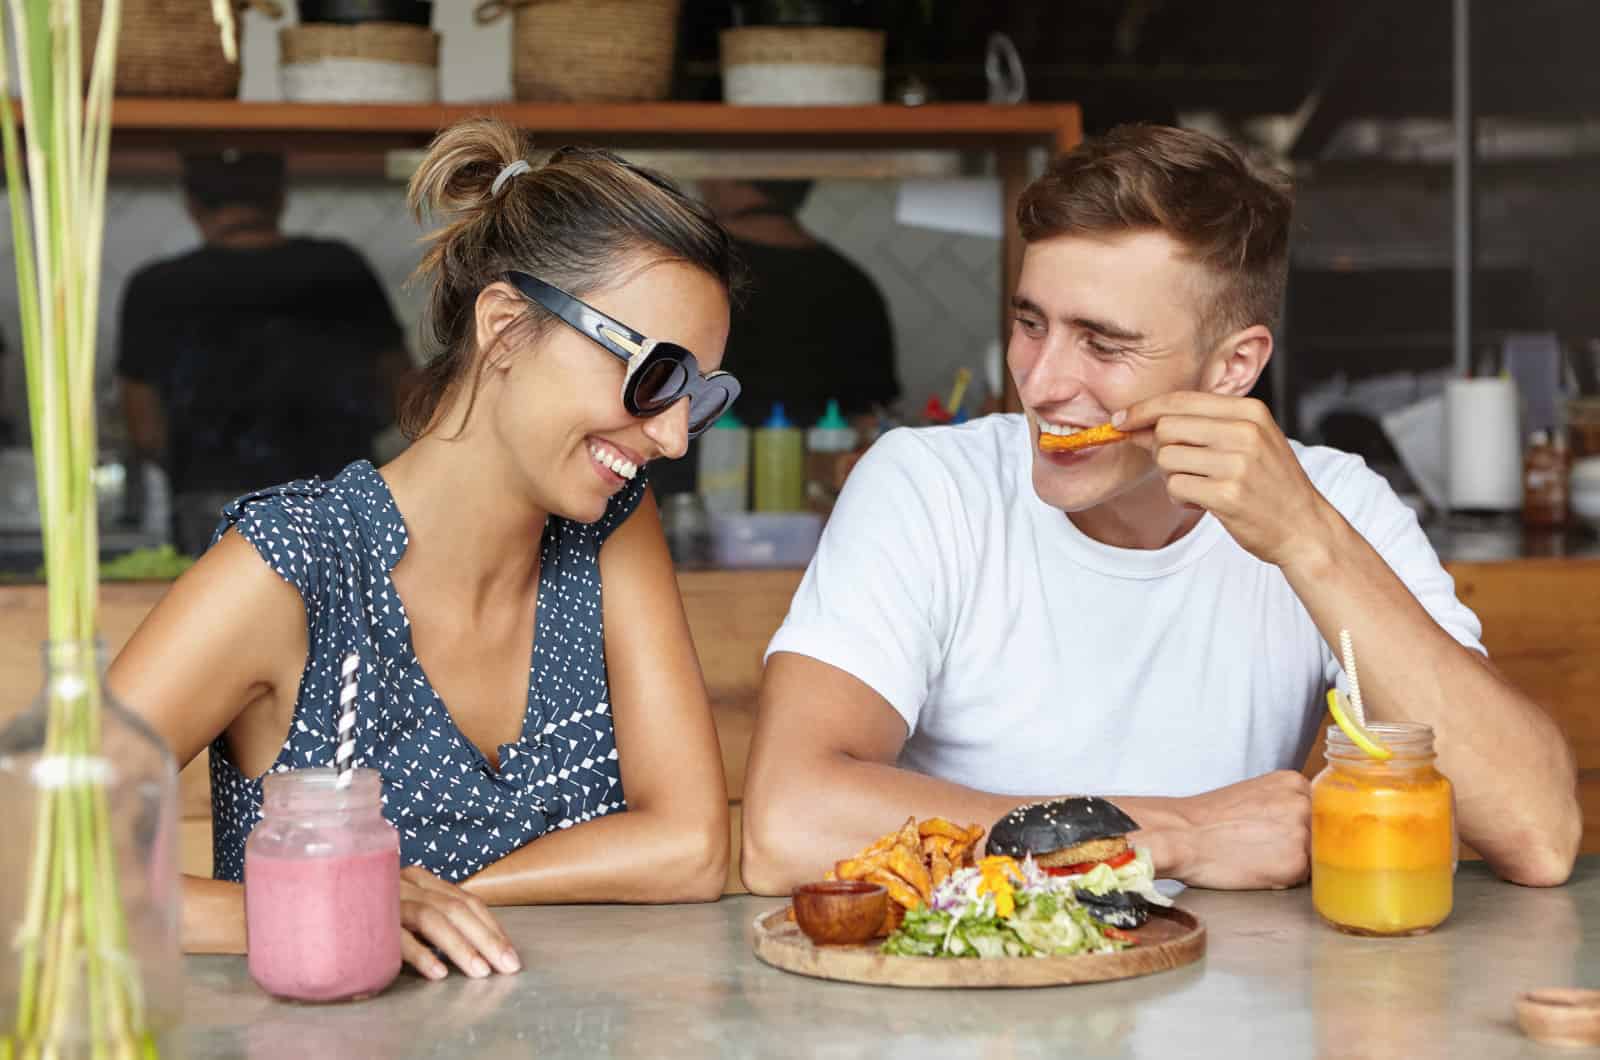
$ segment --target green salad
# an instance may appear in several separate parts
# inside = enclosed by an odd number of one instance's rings
[[[936,887],[929,902],[908,912],[900,927],[882,944],[882,952],[899,956],[954,958],[1043,957],[1113,952],[1134,945],[1132,937],[1097,920],[1079,900],[1077,890],[1087,882],[1085,876],[1061,878],[1048,875],[1029,858],[1020,864],[1010,857],[988,857],[975,866],[954,872]],[[1095,887],[1142,889],[1138,874],[1149,872],[1148,856],[1144,855],[1144,868],[1131,871],[1128,880],[1091,878]],[[1157,894],[1159,904],[1169,903]]]
[[[883,943],[882,952],[902,956],[964,958],[1055,956],[1110,952],[1129,947],[1132,943],[1106,936],[1105,930],[1070,893],[1017,891],[1013,916],[999,917],[990,902],[976,903],[948,911],[923,906],[908,912],[900,928]]]

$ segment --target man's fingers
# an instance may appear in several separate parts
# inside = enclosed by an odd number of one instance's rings
[[[1183,473],[1215,479],[1232,478],[1242,478],[1246,469],[1246,459],[1239,454],[1195,445],[1163,445],[1156,452],[1156,464],[1167,474]]]
[[[1111,422],[1121,430],[1134,431],[1147,429],[1165,417],[1182,416],[1224,420],[1257,419],[1264,407],[1253,400],[1196,391],[1176,391],[1149,398],[1113,415]]]

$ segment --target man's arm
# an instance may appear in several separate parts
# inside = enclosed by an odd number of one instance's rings
[[[1241,547],[1281,570],[1336,655],[1340,629],[1349,629],[1357,655],[1363,698],[1373,720],[1421,722],[1434,728],[1441,769],[1456,787],[1459,833],[1506,879],[1529,886],[1559,885],[1570,875],[1582,835],[1574,759],[1559,729],[1544,711],[1500,677],[1489,663],[1445,632],[1386,561],[1313,485],[1265,406],[1253,400],[1217,394],[1172,393],[1143,402],[1112,419],[1154,453],[1172,499],[1213,512]]]
[[[908,734],[905,722],[884,697],[845,671],[803,655],[778,651],[770,658],[764,676],[758,720],[746,776],[742,833],[741,875],[746,886],[757,894],[788,894],[798,884],[820,878],[824,872],[909,816],[944,816],[959,823],[988,825],[1017,806],[1053,795],[1023,797],[982,792],[896,767],[895,763]],[[1199,886],[1240,888],[1287,887],[1305,878],[1309,822],[1308,785],[1299,774],[1281,771],[1187,799],[1112,797],[1142,827],[1135,840],[1150,850],[1157,872]]]
[[[1348,629],[1358,649],[1360,684],[1368,715],[1373,720],[1419,722],[1434,727],[1440,769],[1455,784],[1459,832],[1504,879],[1534,887],[1565,883],[1572,870],[1582,834],[1574,757],[1560,730],[1546,712],[1502,678],[1486,658],[1462,646],[1442,630],[1369,543],[1329,506],[1321,532],[1310,537],[1303,552],[1281,568],[1325,639],[1336,648],[1341,629]]]

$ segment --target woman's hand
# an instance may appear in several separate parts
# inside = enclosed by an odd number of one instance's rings
[[[517,953],[484,902],[456,886],[439,879],[420,866],[411,866],[401,871],[400,902],[403,959],[428,979],[439,980],[448,974],[448,966],[435,955],[435,949],[473,979],[487,977],[493,968],[508,975],[522,970]]]

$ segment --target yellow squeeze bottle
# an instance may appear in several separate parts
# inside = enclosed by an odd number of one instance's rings
[[[786,418],[783,403],[775,403],[771,417],[754,432],[754,510],[758,512],[792,512],[806,509],[804,432]]]

